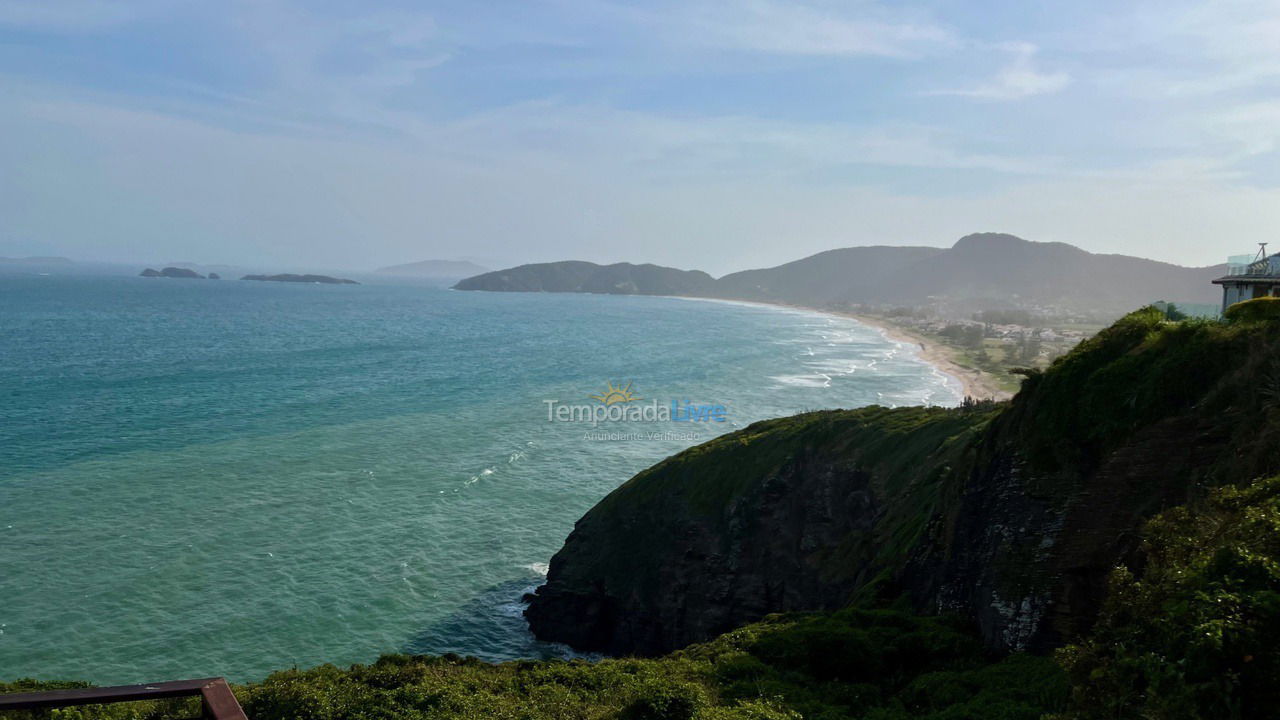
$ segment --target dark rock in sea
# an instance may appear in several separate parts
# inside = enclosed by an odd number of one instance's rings
[[[273,275],[246,275],[240,279],[245,280],[279,282],[331,284],[360,284],[355,281],[347,279],[336,278],[328,276],[311,274],[277,274]]]
[[[139,275],[143,277],[161,277],[187,279],[204,279],[206,277],[187,268],[171,267],[165,267],[161,271],[157,271],[151,268],[144,269]]]
[[[992,650],[1044,650],[1089,631],[1105,596],[1109,572],[1119,563],[1141,569],[1139,528],[1153,514],[1196,498],[1206,488],[1280,473],[1280,421],[1261,386],[1271,387],[1280,350],[1280,323],[1252,328],[1169,324],[1152,308],[1126,317],[1044,372],[1030,375],[1012,402],[954,408],[879,408],[819,412],[762,422],[668,458],[625,483],[579,519],[525,613],[538,638],[616,654],[657,654],[707,639],[773,612],[836,609],[856,600],[886,601],[905,597],[921,612],[962,614],[974,621]]]
[[[221,279],[219,274],[215,272],[210,272],[207,277],[208,279],[213,280],[217,280]]]

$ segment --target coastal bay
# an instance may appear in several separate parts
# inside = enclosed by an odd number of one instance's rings
[[[24,580],[0,587],[5,623],[0,662],[15,675],[70,677],[106,683],[213,674],[251,680],[283,666],[368,661],[385,652],[458,652],[494,660],[555,655],[563,650],[533,641],[520,614],[519,597],[542,581],[548,560],[582,513],[633,474],[680,450],[759,420],[815,408],[958,403],[961,390],[905,346],[847,318],[785,308],[681,302],[661,297],[472,293],[393,285],[297,286],[280,283],[159,282],[142,277],[14,277],[0,288],[0,318],[11,331],[0,386],[8,399],[0,432],[0,529],[13,552],[0,553],[0,575]],[[617,423],[603,427],[546,421],[546,400],[593,404],[611,381],[648,403],[725,407],[725,422]],[[49,607],[48,597],[76,599]]]

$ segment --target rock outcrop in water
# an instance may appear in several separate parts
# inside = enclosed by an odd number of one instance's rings
[[[323,275],[307,274],[277,274],[273,275],[244,275],[241,280],[300,283],[325,284],[360,284],[353,280],[332,277]]]
[[[205,279],[205,276],[187,268],[173,267],[166,267],[159,271],[149,268],[144,269],[140,274],[141,277],[158,277],[188,279]]]
[[[1122,560],[1140,567],[1138,529],[1154,512],[1195,499],[1205,488],[1280,473],[1280,324],[1165,323],[1157,310],[1134,312],[1040,374],[1033,374],[1012,402],[950,409],[910,408],[820,412],[763,422],[676,455],[630,479],[584,516],[551,562],[547,582],[532,596],[526,614],[537,637],[610,653],[656,654],[702,640],[775,611],[837,609],[855,600],[906,597],[920,611],[961,613],[976,621],[988,646],[998,650],[1048,648],[1089,629],[1105,593],[1107,573]]]

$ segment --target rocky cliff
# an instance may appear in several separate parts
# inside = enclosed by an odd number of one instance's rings
[[[547,583],[532,596],[526,614],[536,635],[584,649],[643,654],[663,653],[779,611],[833,609],[855,602],[905,598],[923,612],[958,612],[975,620],[988,646],[999,650],[1051,647],[1089,628],[1104,596],[1106,575],[1121,560],[1140,567],[1138,529],[1154,512],[1195,499],[1209,487],[1280,472],[1280,330],[1280,323],[1166,323],[1157,311],[1138,311],[1119,321],[1041,374],[1032,375],[1011,403],[950,409],[910,408],[819,412],[760,423],[674,456],[632,478],[584,515],[551,563]]]

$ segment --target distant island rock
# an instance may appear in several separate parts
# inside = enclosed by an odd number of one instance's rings
[[[205,279],[205,276],[187,268],[171,267],[166,267],[159,271],[149,268],[144,269],[139,275],[143,277],[160,277],[190,279]]]
[[[487,273],[490,269],[468,261],[440,260],[425,260],[418,262],[384,267],[374,271],[379,274],[442,279],[461,279]]]
[[[0,264],[20,264],[43,265],[59,265],[72,264],[73,260],[63,257],[35,256],[29,257],[0,257]]]
[[[220,275],[215,272],[210,272],[206,278],[213,280],[217,280],[221,279]]]
[[[263,275],[256,274],[243,276],[241,280],[320,284],[347,284],[358,285],[359,283],[349,279],[335,278],[330,276],[311,274],[291,274]]]

